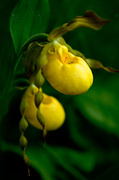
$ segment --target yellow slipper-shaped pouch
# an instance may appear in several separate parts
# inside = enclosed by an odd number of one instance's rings
[[[49,96],[43,93],[43,100],[40,105],[40,111],[42,115],[44,118],[44,122],[46,130],[49,131],[58,129],[63,123],[65,119],[65,112],[63,107],[59,101],[55,98],[51,96]],[[43,129],[42,125],[40,123],[37,118],[37,108],[35,104],[35,96],[38,91],[38,88],[34,85],[32,83],[32,85],[28,87],[28,88],[24,94],[22,98],[21,105],[20,104],[20,109],[22,109],[22,105],[23,107],[25,102],[27,104],[25,109],[24,114],[25,117],[29,123],[37,128],[42,129]]]
[[[53,87],[58,91],[64,94],[71,95],[78,95],[83,93],[87,91],[91,86],[93,82],[93,75],[91,70],[86,62],[81,58],[77,56],[74,56],[72,53],[68,52],[68,48],[65,46],[60,44],[56,41],[49,49],[46,57],[47,57],[48,62],[43,68],[43,73],[46,78]]]

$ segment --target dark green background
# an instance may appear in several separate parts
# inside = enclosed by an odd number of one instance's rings
[[[20,67],[16,69],[17,56],[16,54],[23,44],[30,36],[40,32],[48,33],[54,28],[72,20],[75,16],[84,15],[86,10],[92,10],[100,16],[107,19],[111,19],[111,21],[100,30],[96,31],[86,28],[81,28],[68,33],[64,37],[67,43],[84,54],[88,58],[99,60],[106,66],[110,66],[119,69],[119,4],[117,0],[110,1],[104,0],[95,1],[93,0],[49,0],[49,4],[47,0],[28,0],[20,1],[10,0],[8,1],[1,1],[0,10],[0,82],[1,82],[0,89],[0,179],[4,179],[8,177],[12,179],[16,179],[27,178],[27,169],[22,159],[22,153],[18,146],[20,133],[18,127],[21,116],[19,110],[20,101],[24,91],[15,88],[15,83],[20,76],[21,78],[24,71],[22,64],[20,62]],[[29,125],[29,126],[25,133],[29,143],[27,147],[26,152],[30,160],[31,177],[46,180],[68,180],[72,179],[81,180],[119,180],[119,73],[109,73],[102,70],[92,70],[94,75],[94,81],[93,85],[88,92],[79,96],[69,96],[61,94],[52,88],[46,81],[42,88],[47,94],[55,96],[63,105],[66,111],[66,120],[63,126],[56,131],[48,132],[46,145],[44,146],[42,142],[42,132]],[[11,38],[10,29],[12,33],[12,37]],[[14,8],[17,3],[16,9]],[[24,85],[22,82],[20,85]]]

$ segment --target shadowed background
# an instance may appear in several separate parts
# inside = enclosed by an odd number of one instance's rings
[[[27,178],[27,169],[22,159],[22,153],[19,147],[19,137],[20,135],[18,127],[21,116],[19,110],[20,101],[24,91],[14,87],[18,77],[21,77],[24,72],[24,68],[21,63],[19,68],[15,70],[15,65],[17,61],[16,53],[26,40],[31,36],[39,32],[48,33],[53,29],[71,20],[76,16],[80,16],[84,15],[86,10],[92,10],[103,18],[112,20],[100,30],[96,31],[86,28],[80,28],[66,34],[64,38],[69,45],[83,53],[86,57],[101,61],[104,65],[119,69],[119,60],[118,62],[119,48],[119,4],[117,0],[112,1],[100,0],[101,1],[75,0],[36,0],[32,1],[22,0],[20,1],[11,0],[1,2],[0,11],[0,43],[1,47],[0,60],[0,83],[1,81],[0,90],[0,179],[5,179],[9,175],[10,178],[15,178],[20,179],[24,177]],[[53,89],[46,80],[43,89],[45,93],[55,96],[64,106],[66,113],[66,120],[63,126],[56,131],[48,132],[46,145],[44,147],[42,140],[42,132],[29,125],[29,126],[25,133],[29,143],[27,147],[26,152],[30,160],[31,177],[46,180],[58,180],[63,179],[67,180],[71,179],[82,180],[101,180],[105,179],[114,180],[119,179],[119,120],[119,73],[109,73],[102,70],[92,70],[94,75],[94,81],[93,85],[88,92],[79,96],[68,96],[60,93]],[[24,84],[22,83],[18,85],[24,86]],[[12,36],[11,38],[10,30],[11,30]]]

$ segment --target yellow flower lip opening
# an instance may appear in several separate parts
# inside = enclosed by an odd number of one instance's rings
[[[64,94],[71,95],[78,95],[83,93],[87,91],[91,86],[93,82],[93,75],[91,70],[86,62],[81,58],[77,56],[75,56],[71,53],[69,52],[67,47],[63,45],[62,45],[55,41],[49,49],[47,53],[47,58],[48,62],[43,68],[43,73],[46,78],[53,87],[60,92]]]
[[[44,118],[44,122],[46,130],[49,131],[55,130],[57,129],[64,123],[65,119],[65,112],[63,107],[59,101],[55,98],[51,96],[49,96],[43,93],[43,100],[40,105],[40,111]],[[24,115],[28,122],[35,127],[39,129],[43,129],[43,128],[39,121],[38,123],[37,114],[37,108],[35,104],[35,96],[38,91],[38,88],[34,85],[30,85],[24,94],[22,98],[21,104],[24,104],[22,103],[25,99],[27,103],[27,108],[25,110]]]
[[[52,45],[49,51],[49,54],[53,54],[51,55],[55,54],[59,60],[61,62],[63,63],[61,64],[67,64],[76,63],[77,62],[77,58],[72,54],[69,52],[68,51],[67,47],[63,45],[62,46],[58,43],[55,41],[55,47],[53,46]]]

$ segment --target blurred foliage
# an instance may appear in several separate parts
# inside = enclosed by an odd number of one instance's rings
[[[16,6],[13,10],[11,14],[10,23],[10,29],[16,53],[18,53],[23,44],[33,35],[36,34],[47,31],[46,30],[48,25],[49,13],[49,4],[48,0],[44,0],[38,1],[40,0],[31,1],[31,0],[28,2],[25,0],[19,1]]]
[[[76,16],[84,14],[86,10],[92,10],[100,16],[112,20],[104,27],[98,31],[86,28],[81,28],[71,32],[67,33],[64,37],[67,43],[84,54],[88,58],[99,60],[106,66],[110,66],[119,69],[119,63],[118,59],[119,53],[119,44],[118,40],[119,36],[119,5],[117,0],[112,1],[102,0],[98,1],[78,0],[36,0],[32,1],[20,0],[17,4],[17,0],[10,0],[8,1],[1,1],[0,12],[0,17],[1,23],[0,25],[1,39],[0,43],[1,47],[0,62],[1,72],[0,80],[1,84],[0,93],[0,151],[0,156],[1,160],[0,165],[0,179],[5,179],[9,173],[9,178],[15,178],[20,179],[24,177],[27,178],[27,170],[22,159],[22,156],[18,144],[20,134],[18,129],[18,125],[21,117],[19,110],[20,101],[24,91],[15,88],[18,78],[25,78],[22,64],[21,74],[17,75],[17,69],[18,62],[17,53],[27,39],[40,32],[44,33],[48,33],[56,27],[68,22]],[[119,74],[108,73],[101,70],[93,70],[94,77],[94,81],[93,85],[88,92],[79,96],[69,96],[63,95],[55,90],[46,81],[43,86],[44,92],[54,96],[62,103],[66,111],[67,116],[64,125],[56,131],[50,132],[48,133],[46,146],[44,146],[42,142],[42,132],[29,125],[29,126],[25,134],[29,142],[26,152],[30,160],[31,170],[31,177],[47,180],[73,179],[88,180],[119,179],[119,121]],[[20,85],[24,85],[23,81]]]

